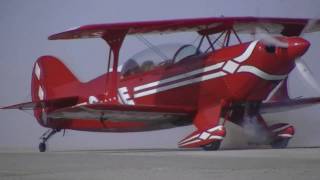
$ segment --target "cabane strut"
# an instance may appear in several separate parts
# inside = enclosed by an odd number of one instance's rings
[[[124,30],[122,31],[114,31],[110,30],[110,31],[105,32],[102,37],[107,43],[108,44],[110,48],[109,53],[107,67],[107,72],[110,72],[107,74],[106,81],[106,87],[105,92],[106,100],[111,103],[117,103],[118,101],[117,93],[118,85],[118,72],[119,52],[121,48],[122,44],[127,33],[128,32]],[[111,66],[112,64],[112,68],[110,68]]]

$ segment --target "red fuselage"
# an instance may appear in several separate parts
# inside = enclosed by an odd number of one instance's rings
[[[287,49],[274,47],[269,47],[257,41],[245,43],[223,48],[215,51],[186,58],[174,64],[159,66],[149,71],[137,73],[126,76],[120,76],[118,93],[119,103],[131,105],[151,105],[155,106],[164,105],[172,105],[188,107],[196,109],[201,104],[212,103],[210,104],[218,103],[222,100],[233,102],[256,101],[261,101],[265,100],[275,86],[280,82],[287,77],[288,73],[294,68],[294,61],[296,54],[291,55],[290,48]],[[161,125],[151,128],[146,124],[142,122],[129,121],[123,122],[109,121],[102,123],[98,121],[88,120],[75,120],[50,121],[44,126],[55,127],[61,129],[70,129],[94,131],[133,131],[141,131],[160,128],[165,128]],[[109,74],[105,74],[86,83],[74,83],[51,90],[47,94],[51,93],[51,97],[72,96],[76,96],[83,97],[83,102],[88,101],[89,96],[94,96],[98,98],[105,90],[106,79]],[[36,109],[35,114],[40,124],[44,125],[40,117],[41,111]],[[63,91],[63,95],[58,93]]]

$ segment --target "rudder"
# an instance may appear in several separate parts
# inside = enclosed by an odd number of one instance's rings
[[[62,97],[71,96],[70,91],[71,87],[80,82],[77,79],[73,74],[58,58],[51,56],[43,56],[38,58],[34,65],[33,71],[32,75],[31,90],[32,101],[36,101]]]

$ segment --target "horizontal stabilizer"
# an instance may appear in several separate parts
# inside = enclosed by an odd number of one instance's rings
[[[31,110],[41,108],[62,108],[75,105],[79,102],[78,101],[79,97],[75,96],[76,97],[67,97],[52,99],[44,100],[33,102],[29,102],[13,105],[5,107],[1,107],[0,109],[14,109],[27,110]]]
[[[260,112],[261,114],[266,113],[271,113],[282,112],[296,109],[318,104],[320,103],[320,97],[317,97],[313,98],[309,98],[293,99],[281,101],[270,102],[264,103],[261,105]]]

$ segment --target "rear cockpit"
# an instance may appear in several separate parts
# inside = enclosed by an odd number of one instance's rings
[[[171,65],[179,62],[186,59],[186,58],[201,54],[202,52],[196,47],[190,44],[161,44],[163,45],[153,46],[147,49],[141,51],[137,53],[127,60],[122,67],[121,73],[124,77],[135,74],[152,70],[158,67],[163,66]]]

